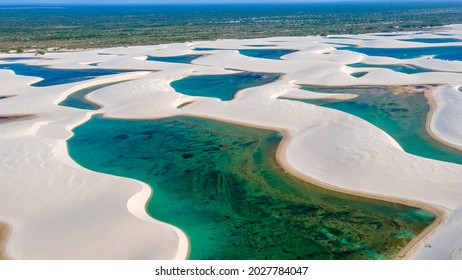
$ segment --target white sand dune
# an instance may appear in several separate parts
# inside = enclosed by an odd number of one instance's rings
[[[445,86],[447,87],[442,87],[432,93],[437,105],[430,121],[430,128],[434,135],[442,141],[454,147],[462,150],[462,92],[458,90],[459,86],[455,87],[451,86]]]
[[[44,55],[54,60],[32,60],[25,63],[75,69],[89,68],[87,64],[98,62],[97,68],[132,69],[140,71],[97,78],[82,82],[46,87],[29,86],[40,79],[16,75],[10,70],[0,70],[1,87],[0,95],[15,96],[0,100],[0,115],[37,115],[33,118],[0,124],[0,221],[4,226],[0,228],[0,251],[2,247],[2,238],[7,241],[3,257],[18,259],[185,259],[188,254],[188,239],[181,230],[153,219],[145,211],[145,204],[151,193],[149,186],[134,180],[89,171],[75,163],[67,153],[66,140],[72,136],[71,130],[95,114],[102,113],[109,117],[138,119],[159,118],[183,114],[284,131],[286,137],[278,152],[280,163],[293,174],[329,188],[405,203],[436,211],[444,217],[438,227],[412,246],[404,257],[418,259],[433,259],[462,258],[462,165],[428,159],[408,154],[385,132],[359,118],[334,110],[282,99],[277,97],[316,99],[327,95],[299,90],[299,84],[330,85],[400,85],[441,84],[433,94],[434,110],[427,126],[439,141],[462,148],[462,93],[457,90],[462,80],[462,74],[434,72],[409,75],[385,69],[368,68],[369,74],[360,78],[351,77],[351,73],[361,71],[345,65],[358,62],[381,64],[412,64],[436,70],[462,71],[462,62],[421,58],[402,60],[383,57],[372,57],[348,51],[338,51],[326,42],[351,43],[372,47],[423,47],[431,44],[396,41],[400,38],[416,38],[422,34],[404,33],[397,37],[380,37],[373,34],[348,35],[348,39],[334,39],[318,37],[292,37],[204,42],[106,49]],[[232,101],[223,102],[216,98],[192,97],[177,92],[169,85],[173,81],[192,75],[232,74],[237,71],[283,73],[282,78],[273,83],[240,91]],[[59,102],[79,89],[117,81],[124,82],[100,89],[88,95],[88,99],[104,106],[95,112],[59,106]],[[280,60],[259,59],[242,55],[235,49],[248,49],[250,45],[275,45],[266,49],[297,49]],[[187,64],[146,61],[146,56],[172,56],[198,53],[208,54]],[[446,31],[456,37],[462,35],[462,25],[453,25]],[[329,98],[350,99],[356,95],[347,92],[328,96]],[[224,49],[198,52],[192,48],[209,48]],[[194,101],[188,106],[178,109],[179,104]]]

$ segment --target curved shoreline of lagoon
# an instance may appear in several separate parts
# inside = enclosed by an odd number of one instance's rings
[[[153,189],[152,199],[147,205],[148,212],[157,219],[177,226],[186,232],[191,242],[190,258],[195,259],[372,259],[392,258],[424,229],[434,222],[434,216],[427,212],[406,206],[356,197],[319,188],[290,175],[279,166],[276,154],[282,137],[279,133],[209,120],[189,117],[178,117],[156,120],[135,120],[107,119],[97,116],[74,130],[74,137],[68,140],[69,154],[80,164],[87,168],[100,172],[137,179],[148,183]],[[379,237],[369,236],[372,231],[384,235]],[[383,240],[393,239],[385,247]],[[396,216],[407,222],[396,221]],[[403,225],[413,224],[410,229]],[[372,229],[379,227],[378,231]]]
[[[326,86],[302,85],[302,89],[327,94],[324,99],[283,98],[338,110],[356,116],[378,127],[395,139],[406,152],[419,156],[458,164],[462,164],[462,151],[456,147],[436,137],[431,130],[429,124],[432,115],[436,107],[436,103],[429,92],[436,88],[436,85],[390,86],[336,86],[332,87]],[[330,99],[328,94],[347,93],[345,92],[357,94],[356,98],[345,100]]]

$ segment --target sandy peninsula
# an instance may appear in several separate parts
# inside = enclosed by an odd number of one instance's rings
[[[278,150],[278,161],[289,173],[327,188],[416,206],[438,214],[438,220],[397,256],[412,259],[462,259],[462,165],[424,158],[406,153],[391,136],[366,121],[339,111],[284,99],[289,98],[320,99],[322,94],[301,90],[299,84],[338,86],[361,85],[412,85],[439,84],[432,94],[433,108],[428,128],[441,142],[462,147],[462,137],[461,116],[459,88],[462,80],[462,62],[441,60],[425,57],[404,60],[386,57],[369,56],[352,51],[335,49],[335,44],[354,44],[365,47],[418,48],[432,45],[398,40],[421,37],[439,37],[430,31],[424,34],[408,32],[392,37],[377,36],[373,34],[349,35],[347,39],[331,39],[324,37],[292,37],[204,42],[96,50],[68,53],[50,53],[43,56],[53,60],[28,60],[23,63],[70,69],[99,68],[137,70],[133,72],[100,77],[85,81],[46,87],[33,87],[40,78],[16,75],[12,70],[0,70],[1,87],[0,94],[14,96],[0,100],[0,116],[36,116],[0,124],[0,175],[2,179],[0,190],[0,258],[23,259],[185,259],[188,255],[189,245],[187,237],[180,229],[153,219],[145,211],[146,200],[156,192],[142,182],[90,171],[76,164],[68,154],[66,142],[72,135],[71,130],[95,114],[103,114],[108,117],[132,119],[160,118],[179,115],[188,115],[271,129],[284,132],[284,140]],[[262,86],[245,89],[237,93],[232,101],[223,102],[216,98],[194,97],[178,93],[170,86],[170,82],[193,75],[232,74],[241,71],[276,73],[283,74],[279,80]],[[99,110],[91,111],[59,106],[60,102],[75,91],[88,87],[113,82],[122,82],[90,92],[87,99],[103,106]],[[346,65],[360,62],[374,64],[411,64],[435,70],[427,73],[405,74],[382,68],[366,68],[367,74],[359,78],[350,75],[358,70]],[[269,48],[297,50],[279,60],[250,57],[237,52],[251,45],[277,45]],[[187,64],[148,61],[146,56],[176,56],[189,54],[207,54]],[[462,25],[453,25],[446,29],[447,36],[462,37]],[[355,98],[354,94],[347,92],[328,97],[342,100]],[[438,45],[462,47],[462,43],[446,43]],[[205,52],[194,48],[213,48]],[[187,102],[192,102],[187,106],[177,108]]]

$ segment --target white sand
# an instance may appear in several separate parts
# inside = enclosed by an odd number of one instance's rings
[[[350,73],[359,71],[344,65],[357,62],[374,63],[404,63],[448,71],[462,71],[462,62],[419,58],[406,61],[388,58],[371,57],[347,51],[338,51],[325,42],[352,43],[368,46],[422,47],[429,44],[396,41],[396,39],[423,36],[405,32],[398,37],[381,37],[370,34],[354,36],[348,34],[349,39],[333,39],[317,37],[278,38],[235,40],[121,48],[44,55],[55,60],[26,61],[31,64],[49,65],[58,68],[86,68],[86,64],[98,62],[98,67],[143,70],[151,71],[114,75],[77,83],[41,88],[28,86],[38,79],[15,75],[10,71],[0,70],[1,87],[0,95],[17,95],[0,101],[0,115],[23,114],[36,114],[38,118],[0,124],[0,175],[3,180],[0,189],[0,221],[9,226],[11,232],[5,254],[12,259],[160,259],[187,258],[188,238],[178,229],[150,218],[143,208],[150,194],[149,187],[138,181],[92,172],[75,164],[67,153],[66,140],[72,135],[70,130],[97,113],[119,118],[155,118],[186,114],[284,131],[289,137],[279,151],[281,164],[295,175],[335,189],[389,199],[437,209],[445,217],[440,225],[407,253],[406,258],[423,259],[462,258],[462,188],[462,166],[419,157],[405,153],[396,141],[376,127],[358,118],[338,111],[276,98],[322,98],[321,94],[299,90],[297,84],[354,85],[400,85],[437,83],[450,86],[438,88],[434,95],[436,107],[429,126],[440,140],[456,145],[462,145],[461,94],[455,90],[462,79],[461,73],[424,73],[409,75],[385,69],[368,69],[369,74],[360,78],[351,77]],[[170,86],[170,82],[189,75],[230,74],[236,72],[228,69],[286,74],[277,82],[240,91],[232,102],[223,102],[213,98],[191,97],[175,92]],[[97,112],[57,106],[59,102],[76,90],[93,85],[129,79],[133,80],[101,89],[90,94],[87,98],[105,106]],[[268,49],[281,48],[299,50],[278,60],[258,59],[244,56],[233,50],[195,51],[194,47],[244,49],[253,44],[275,44]],[[209,54],[194,61],[192,65],[145,61],[147,55],[160,56],[192,54]],[[457,37],[462,34],[462,26],[453,26],[447,31]],[[350,99],[356,96],[346,92],[328,98]],[[195,102],[181,109],[176,106],[189,101]]]
[[[462,150],[462,92],[458,91],[459,86],[454,87],[452,86],[445,86],[447,87],[442,87],[432,93],[437,105],[430,121],[430,127],[435,136],[453,146],[461,150]]]

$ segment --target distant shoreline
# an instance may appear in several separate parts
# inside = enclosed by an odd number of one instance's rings
[[[34,48],[24,50],[20,52],[14,50],[10,50],[9,52],[0,51],[0,57],[1,58],[7,58],[1,56],[2,55],[34,54],[38,57],[47,53],[61,53],[76,52],[96,50],[108,48],[136,47],[147,46],[149,45],[139,45],[133,44],[135,45],[127,45],[119,46],[121,45],[106,46],[102,46],[98,47],[94,46],[85,48],[86,47],[67,48],[51,47],[46,50],[38,49],[32,49]],[[447,26],[435,26],[433,27],[424,27],[417,29],[401,31],[387,32],[375,32],[378,33],[389,33],[393,34],[398,33],[415,32],[432,30],[433,31],[438,31],[438,29],[444,30]],[[322,36],[320,35],[309,35],[305,36],[290,36],[293,37],[308,37],[313,36],[311,37]],[[216,39],[219,40],[231,40],[237,38],[224,38],[222,39]],[[177,41],[172,43],[184,43],[189,41],[181,41],[183,42]],[[264,39],[268,37],[259,37],[253,39]],[[356,35],[355,33],[351,35]]]
[[[40,5],[28,5],[6,4],[0,5],[0,17],[3,27],[0,31],[0,52],[36,50],[48,52],[52,49],[68,51],[115,47],[154,45],[182,42],[276,37],[321,36],[337,34],[356,34],[413,31],[453,24],[462,23],[462,3],[452,2],[435,3],[416,1],[407,1],[399,4],[369,3],[358,7],[349,3],[286,3],[282,5],[274,3],[205,4],[183,5],[164,4],[148,5],[74,5],[70,4]]]

